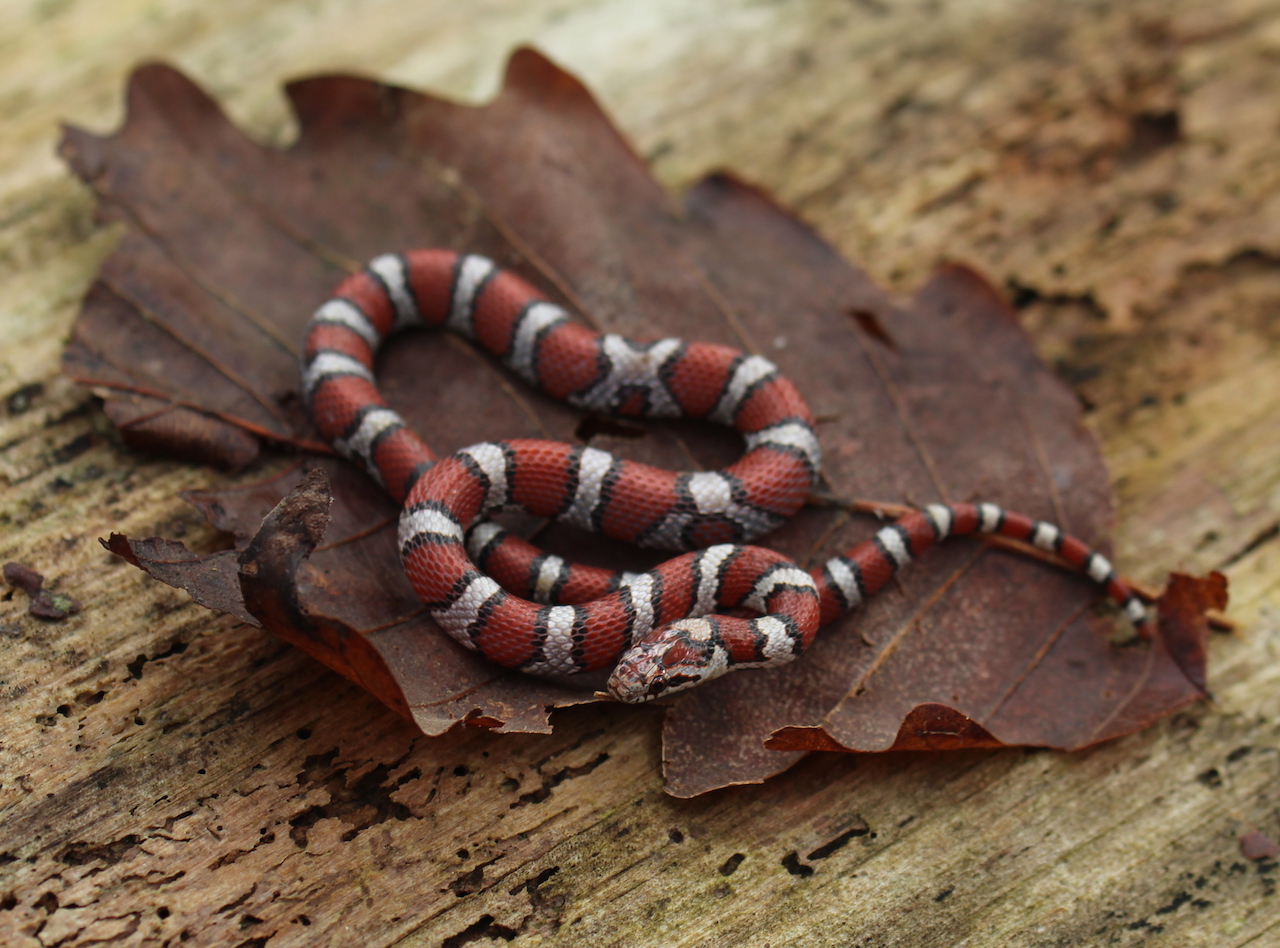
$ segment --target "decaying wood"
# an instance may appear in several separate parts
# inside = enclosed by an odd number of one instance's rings
[[[1280,940],[1275,861],[1245,858],[1239,836],[1280,833],[1280,633],[1280,319],[1280,171],[1275,120],[1280,4],[1254,1],[1101,4],[704,4],[693,15],[646,4],[526,3],[477,14],[464,5],[368,0],[329,11],[304,3],[212,7],[176,0],[166,8],[36,3],[7,15],[0,64],[8,122],[0,153],[0,240],[5,304],[0,369],[1,561],[25,562],[86,608],[58,623],[27,616],[21,592],[1,603],[0,942],[7,944],[482,944],[1267,945]],[[225,476],[124,451],[90,396],[57,376],[57,357],[81,296],[116,235],[91,225],[91,200],[52,157],[58,118],[105,130],[118,118],[124,73],[147,55],[176,59],[267,140],[288,140],[277,80],[309,71],[351,69],[467,97],[492,91],[509,45],[532,40],[589,82],[673,190],[715,166],[730,166],[798,209],[847,255],[906,293],[942,258],[966,260],[1005,284],[1049,362],[1076,388],[1102,441],[1118,491],[1117,558],[1123,572],[1151,581],[1174,569],[1227,572],[1239,632],[1211,644],[1209,701],[1136,736],[1077,754],[991,752],[863,758],[816,754],[774,781],[679,802],[661,793],[655,712],[597,708],[563,711],[554,736],[498,736],[473,729],[427,740],[347,682],[253,628],[212,614],[105,553],[96,541],[112,532],[175,537],[202,551],[221,543],[175,492],[229,482]]]

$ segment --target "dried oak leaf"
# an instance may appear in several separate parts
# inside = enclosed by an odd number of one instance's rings
[[[962,266],[945,266],[907,303],[897,303],[764,194],[724,174],[706,178],[673,203],[579,82],[530,49],[513,54],[501,93],[487,106],[469,107],[355,77],[316,77],[286,88],[301,130],[288,150],[260,147],[240,134],[206,95],[172,68],[145,66],[131,78],[125,127],[105,138],[68,128],[61,152],[98,194],[102,219],[125,222],[125,235],[89,293],[64,359],[67,373],[98,391],[130,444],[231,466],[248,463],[263,441],[318,451],[298,394],[297,357],[307,317],[344,275],[384,250],[437,245],[486,254],[520,273],[590,324],[641,339],[673,334],[764,352],[797,381],[823,420],[825,496],[916,503],[984,498],[1054,522],[1100,546],[1112,513],[1107,475],[1071,392],[1041,365],[1010,308],[982,278]],[[1204,608],[1225,604],[1222,579],[1177,579],[1156,646],[1109,644],[1118,620],[1079,576],[966,540],[934,551],[864,609],[824,630],[810,653],[788,669],[732,675],[670,702],[663,741],[668,790],[682,797],[775,774],[812,748],[865,751],[1027,744],[1071,749],[1139,728],[1204,695]],[[546,730],[548,709],[592,699],[577,687],[501,672],[457,646],[426,620],[398,568],[392,504],[359,472],[324,459],[332,494],[300,468],[254,487],[189,495],[212,522],[238,535],[242,550],[197,559],[174,543],[112,539],[113,549],[219,609],[252,618],[354,679],[433,734],[464,720],[508,730]],[[531,391],[461,340],[422,331],[397,340],[378,361],[386,397],[442,454],[484,439],[537,436],[583,441],[664,467],[722,467],[742,450],[732,433],[678,422],[639,430],[588,417]],[[837,504],[809,506],[768,541],[808,565],[871,535],[878,524]],[[538,538],[561,554],[632,568],[654,562],[647,554],[551,525]]]
[[[439,735],[463,721],[503,732],[549,732],[548,709],[595,701],[589,689],[569,688],[502,669],[476,657],[438,631],[426,616],[401,570],[385,568],[395,557],[393,504],[367,488],[367,480],[345,463],[322,460],[306,471],[298,466],[271,480],[241,489],[187,492],[184,496],[220,528],[236,534],[241,549],[200,556],[187,551],[180,543],[153,538],[136,542],[116,533],[102,545],[157,579],[188,591],[197,602],[268,630],[305,651],[374,694],[429,735]]]

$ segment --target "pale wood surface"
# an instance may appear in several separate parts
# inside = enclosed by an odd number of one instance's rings
[[[0,13],[0,395],[0,558],[28,562],[88,607],[57,625],[26,617],[21,593],[0,603],[0,943],[7,945],[896,945],[1280,945],[1276,867],[1242,858],[1236,836],[1253,825],[1280,839],[1280,293],[1280,3],[1270,0],[1056,4],[1028,0],[739,2],[344,0],[226,0],[7,0]],[[1081,393],[1110,463],[1121,505],[1115,545],[1123,571],[1152,582],[1172,568],[1227,571],[1240,632],[1211,645],[1212,700],[1131,738],[1075,755],[1013,752],[863,759],[820,754],[771,782],[680,803],[661,793],[657,712],[590,709],[561,715],[555,736],[501,738],[471,731],[429,741],[339,678],[259,632],[211,614],[104,553],[95,539],[112,531],[173,537],[207,550],[218,541],[174,493],[227,478],[124,452],[86,393],[59,378],[56,361],[82,293],[115,237],[92,226],[92,199],[52,155],[61,118],[105,132],[120,119],[122,79],[137,60],[167,58],[203,82],[256,137],[288,141],[279,81],[308,72],[352,70],[475,100],[493,92],[508,49],[531,41],[584,78],[673,190],[713,167],[731,167],[771,189],[883,282],[905,292],[942,258],[970,261],[1012,290],[1043,353]]]

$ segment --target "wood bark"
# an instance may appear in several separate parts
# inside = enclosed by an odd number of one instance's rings
[[[1275,860],[1245,858],[1238,837],[1254,828],[1280,839],[1280,179],[1280,3],[1270,0],[1130,2],[774,3],[641,4],[624,0],[470,4],[397,0],[89,4],[44,0],[11,6],[0,25],[0,96],[7,132],[0,144],[0,479],[0,560],[26,562],[86,607],[61,623],[32,618],[19,591],[0,602],[0,942],[6,945],[691,945],[1252,945],[1280,944]],[[346,69],[475,100],[492,93],[510,47],[530,41],[584,78],[673,191],[718,166],[764,185],[886,285],[907,293],[942,259],[970,262],[1008,290],[1047,361],[1078,391],[1110,464],[1121,508],[1114,536],[1120,569],[1155,584],[1171,569],[1228,574],[1238,632],[1212,642],[1208,680],[1215,698],[1140,734],[1077,754],[1013,752],[865,756],[818,754],[769,782],[680,802],[662,794],[656,709],[589,708],[560,713],[553,736],[500,736],[470,729],[428,740],[355,687],[257,630],[209,612],[102,551],[98,536],[160,534],[208,551],[222,542],[176,491],[257,479],[274,470],[272,459],[233,477],[127,452],[89,394],[60,378],[57,359],[83,293],[117,235],[93,224],[92,199],[52,155],[59,119],[105,131],[120,119],[124,75],[141,59],[168,58],[205,83],[256,136],[284,144],[291,130],[277,91],[282,79]]]

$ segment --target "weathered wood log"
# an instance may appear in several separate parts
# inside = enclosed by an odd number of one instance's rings
[[[646,4],[531,3],[482,14],[462,5],[369,0],[322,12],[303,2],[214,7],[176,0],[164,7],[38,3],[6,16],[2,57],[7,136],[0,148],[0,252],[3,256],[0,365],[0,560],[28,563],[86,608],[58,623],[28,616],[21,592],[0,601],[0,942],[6,945],[565,944],[944,945],[1139,944],[1158,931],[1167,944],[1266,945],[1280,940],[1275,861],[1242,856],[1237,836],[1253,827],[1280,839],[1280,543],[1280,266],[1280,165],[1275,120],[1280,3],[1243,0],[1087,5],[714,4],[690,13]],[[104,131],[119,119],[124,74],[143,57],[172,58],[206,84],[259,136],[284,143],[290,130],[276,94],[280,78],[346,68],[473,99],[494,89],[509,46],[530,40],[588,81],[673,190],[720,165],[765,185],[886,284],[908,291],[942,258],[972,263],[1006,286],[1047,359],[1078,391],[1110,462],[1120,501],[1116,559],[1124,573],[1154,583],[1172,568],[1228,573],[1239,634],[1212,643],[1209,684],[1216,698],[1143,733],[1081,753],[999,752],[861,757],[818,754],[768,783],[677,802],[661,792],[657,711],[592,708],[561,713],[553,736],[499,736],[472,729],[428,740],[358,689],[258,630],[212,614],[104,552],[96,539],[113,531],[178,538],[201,551],[221,542],[176,491],[229,482],[226,475],[128,453],[88,394],[58,376],[58,355],[82,295],[115,235],[92,224],[92,199],[52,156],[59,118]],[[237,478],[263,477],[271,460]]]

